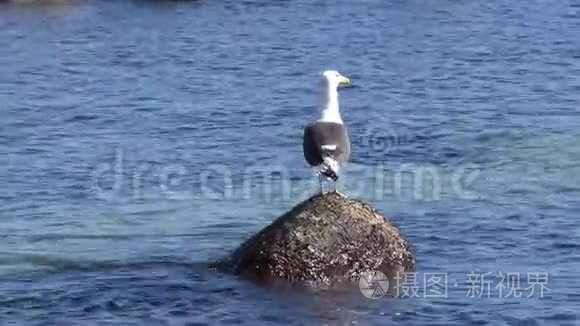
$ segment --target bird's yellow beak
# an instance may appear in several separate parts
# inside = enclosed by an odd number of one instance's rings
[[[340,84],[350,85],[351,83],[351,79],[347,77],[343,76],[341,76],[340,80]]]

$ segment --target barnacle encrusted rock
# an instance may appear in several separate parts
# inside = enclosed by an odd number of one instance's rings
[[[297,205],[241,245],[229,258],[231,272],[257,280],[286,280],[293,283],[304,282],[326,285],[331,285],[338,281],[357,281],[363,272],[379,271],[392,276],[399,272],[414,271],[415,261],[411,248],[396,226],[378,212],[365,203],[334,192],[325,194],[318,194]]]

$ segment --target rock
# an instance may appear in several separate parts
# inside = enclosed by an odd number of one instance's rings
[[[360,274],[371,271],[380,271],[391,278],[398,272],[414,271],[415,260],[410,246],[395,226],[378,212],[364,203],[333,192],[314,196],[297,205],[244,243],[229,258],[228,266],[232,272],[259,281],[273,281],[282,279],[294,283],[306,283],[326,286],[344,282],[358,281]]]

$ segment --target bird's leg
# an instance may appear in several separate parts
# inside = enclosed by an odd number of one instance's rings
[[[332,192],[337,192],[337,180],[333,179],[332,182]]]
[[[347,198],[347,196],[346,195],[341,193],[340,191],[336,190],[336,187],[335,189],[335,193],[341,196],[342,197]]]
[[[328,191],[338,194],[342,197],[347,198],[347,196],[338,191],[337,186],[338,181],[339,177],[334,171],[330,169],[331,170],[321,170],[321,175],[324,175],[332,184],[332,190]]]
[[[334,180],[333,181],[333,188],[332,192],[333,192],[341,196],[342,197],[347,198],[347,196],[340,192],[337,188],[338,178]]]
[[[321,194],[325,195],[325,190],[324,185],[325,177],[322,173],[322,171],[321,170],[318,174],[320,187],[321,189]]]

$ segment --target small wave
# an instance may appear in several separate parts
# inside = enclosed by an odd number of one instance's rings
[[[142,270],[160,268],[187,268],[188,270],[199,271],[208,270],[212,269],[207,262],[194,262],[189,260],[184,257],[171,257],[167,256],[151,257],[145,260],[130,261],[124,260],[86,260],[61,257],[53,255],[37,254],[8,254],[0,252],[0,265],[9,265],[13,266],[24,265],[32,265],[42,268],[37,268],[27,276],[30,277],[41,277],[46,275],[46,272],[50,272],[50,275],[74,272],[98,272],[118,270],[133,270],[137,271]],[[23,277],[22,271],[18,271],[15,275],[4,275],[1,277],[10,280],[19,279]]]
[[[80,122],[91,121],[99,119],[100,118],[96,115],[84,114],[78,114],[80,115],[75,115],[65,121],[68,122]]]
[[[26,239],[30,242],[56,241],[65,240],[127,240],[149,238],[161,238],[169,236],[174,237],[182,237],[193,236],[190,234],[183,234],[185,235],[177,234],[168,235],[164,234],[63,234],[55,233],[53,234],[42,234],[27,236]]]

